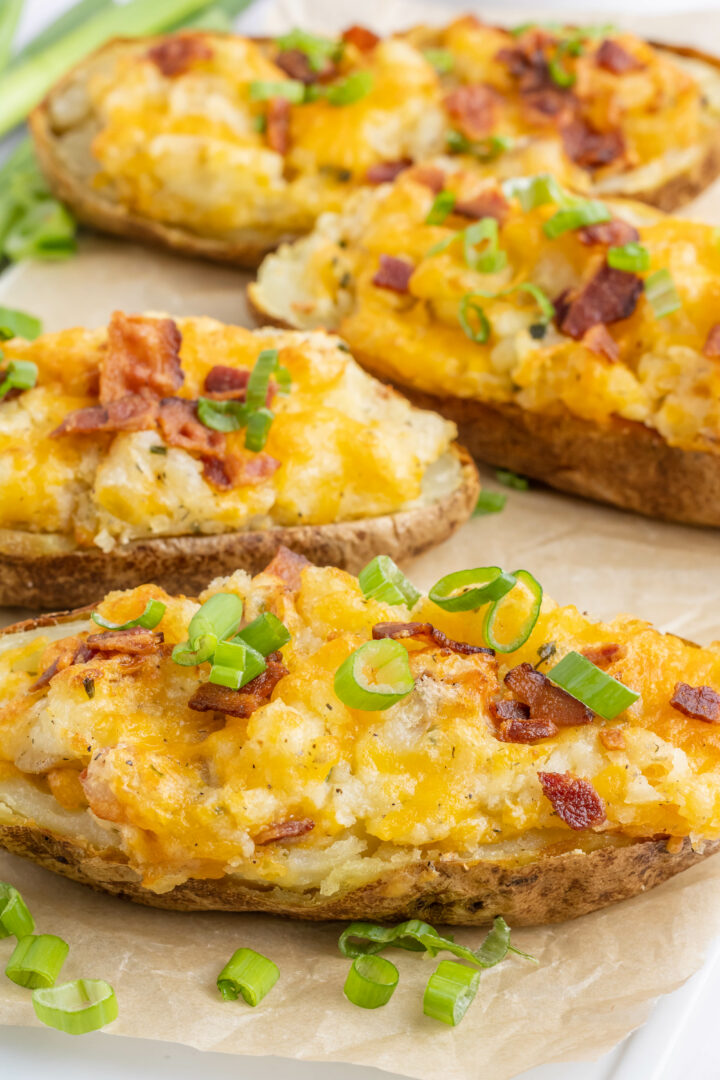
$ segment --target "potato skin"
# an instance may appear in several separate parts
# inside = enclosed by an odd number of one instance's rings
[[[199,593],[211,578],[244,569],[255,575],[264,569],[282,544],[319,565],[333,565],[355,574],[376,554],[387,554],[398,561],[412,557],[445,540],[469,518],[477,502],[480,487],[477,471],[468,453],[456,445],[452,449],[461,464],[461,482],[456,489],[431,504],[390,515],[324,525],[301,526],[199,536],[158,537],[119,545],[110,553],[94,547],[53,555],[30,557],[0,552],[0,606],[50,609],[93,603],[110,590],[131,588],[152,580],[170,592]]]

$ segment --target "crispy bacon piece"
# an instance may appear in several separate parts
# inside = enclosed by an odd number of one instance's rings
[[[328,58],[320,71],[316,71],[311,65],[307,54],[298,48],[280,51],[273,61],[279,67],[291,78],[308,85],[324,81],[334,76],[337,71],[336,65]]]
[[[165,441],[168,445],[198,452],[207,457],[220,457],[224,455],[226,443],[224,435],[203,425],[197,417],[195,401],[175,397],[163,399],[160,403],[158,419],[158,425]]]
[[[693,687],[683,682],[677,682],[670,701],[672,707],[686,716],[695,719],[710,723],[720,723],[720,694],[710,687],[706,686]]]
[[[597,65],[615,74],[620,75],[632,71],[640,70],[645,66],[627,51],[622,45],[610,39],[605,39],[600,46],[595,55]]]
[[[301,819],[291,819],[271,825],[262,830],[254,836],[254,843],[259,847],[267,844],[296,838],[306,834],[314,829],[315,824],[312,818],[305,818]]]
[[[561,332],[579,341],[591,327],[601,323],[606,325],[628,318],[634,311],[644,287],[643,280],[635,274],[615,269],[604,263],[592,279],[573,294],[561,296],[556,302],[556,322]]]
[[[379,267],[371,282],[377,287],[390,290],[401,294],[409,292],[409,282],[415,267],[406,260],[388,255],[380,254]]]
[[[556,735],[559,728],[550,720],[534,720],[530,718],[530,708],[525,704],[512,700],[501,700],[491,703],[490,707],[495,723],[495,736],[499,741],[531,744]]]
[[[580,830],[602,824],[606,818],[605,805],[590,782],[575,777],[569,773],[539,772],[538,776],[544,795],[548,798],[557,814],[571,829]]]
[[[244,399],[250,375],[250,371],[223,365],[214,365],[206,376],[204,382],[204,388],[205,396],[211,396],[221,400],[226,399]]]
[[[444,189],[446,177],[442,169],[436,166],[423,164],[413,166],[409,174],[410,178],[414,181],[430,189],[435,195]]]
[[[470,139],[482,139],[492,130],[495,120],[497,96],[492,88],[483,84],[474,84],[459,87],[447,94],[444,100],[444,106],[449,115],[463,133]]]
[[[172,78],[184,74],[197,62],[211,60],[214,54],[206,40],[200,35],[185,34],[168,38],[150,49],[146,57],[156,65],[164,76]]]
[[[263,482],[275,473],[282,463],[265,452],[259,452],[248,457],[236,454],[228,454],[222,458],[203,458],[203,477],[217,489],[226,491],[241,486],[254,486]]]
[[[88,648],[94,652],[116,652],[131,655],[149,655],[157,650],[164,640],[163,632],[155,632],[142,627],[134,627],[121,630],[110,630],[89,635],[85,643]]]
[[[374,184],[380,184],[394,181],[398,175],[410,168],[412,164],[411,159],[404,158],[396,161],[385,161],[374,164],[367,169],[365,176],[368,182]]]
[[[381,39],[380,37],[366,27],[356,24],[346,29],[342,35],[342,40],[348,44],[354,45],[358,49],[363,52],[368,52],[375,48]]]
[[[581,339],[584,346],[597,355],[601,355],[613,363],[618,361],[619,357],[619,349],[618,345],[604,324],[600,323],[588,329]]]
[[[525,662],[508,671],[504,679],[505,684],[511,689],[514,695],[530,709],[530,718],[534,720],[549,720],[559,727],[584,725],[593,721],[594,713],[586,706],[559,687],[555,686],[546,676]]]
[[[528,122],[535,124],[544,124],[551,123],[557,127],[562,127],[572,122],[577,108],[577,102],[574,96],[569,91],[561,89],[553,85],[523,92],[522,99]]]
[[[713,358],[720,357],[720,323],[715,323],[710,329],[708,333],[702,350],[704,355],[709,358]]]
[[[297,592],[301,585],[301,576],[304,569],[312,564],[306,557],[291,550],[281,544],[274,557],[263,572],[281,579],[291,592]]]
[[[504,224],[510,209],[510,205],[501,191],[496,188],[489,188],[479,192],[471,198],[457,202],[454,207],[454,212],[464,217],[476,220],[486,217],[491,217],[496,219],[500,225]]]
[[[637,242],[640,237],[638,230],[630,224],[619,219],[612,220],[587,226],[577,230],[576,235],[580,242],[586,245],[621,246],[631,242]]]
[[[76,664],[87,662],[93,655],[92,651],[84,642],[70,637],[63,645],[62,649],[51,664],[28,689],[29,692],[34,692],[45,688],[58,672]]]
[[[433,644],[445,650],[467,655],[479,653],[494,655],[493,650],[453,640],[429,623],[411,622],[407,623],[395,622],[374,624],[372,631],[373,639],[391,638],[396,639],[410,638],[424,640],[429,645]]]
[[[613,728],[603,728],[598,732],[600,741],[605,748],[609,750],[625,750],[626,744],[624,734],[621,728],[611,727]]]
[[[591,170],[600,168],[622,157],[625,151],[625,142],[622,132],[618,130],[599,132],[579,118],[563,126],[561,133],[565,151],[572,161],[584,168]]]
[[[158,404],[154,399],[137,394],[129,394],[104,406],[92,406],[71,412],[51,434],[53,438],[69,434],[83,434],[103,432],[138,431],[152,429],[155,425],[158,412]]]
[[[622,658],[625,654],[625,650],[620,644],[614,643],[603,643],[582,650],[582,655],[591,662],[597,666],[604,669],[616,660]]]
[[[160,398],[171,394],[182,385],[184,378],[179,355],[182,339],[174,320],[128,316],[116,310],[112,315],[108,328],[107,350],[101,364],[99,391],[100,404],[107,405],[131,394]]]
[[[280,653],[273,653],[266,658],[267,667],[262,673],[237,691],[208,682],[204,683],[195,691],[188,704],[190,709],[197,711],[215,711],[242,718],[248,718],[257,709],[268,702],[278,682],[289,672],[280,661]]]
[[[290,144],[290,130],[291,108],[287,99],[281,97],[271,98],[268,104],[266,120],[267,124],[266,132],[268,145],[274,152],[284,155],[288,152]]]

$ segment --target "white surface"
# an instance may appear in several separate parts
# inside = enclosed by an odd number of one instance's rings
[[[101,1032],[75,1041],[52,1030],[0,1028],[0,1077],[52,1075],[54,1080],[149,1080],[197,1080],[199,1071],[216,1080],[236,1080],[240,1075],[254,1080],[381,1080],[390,1074],[355,1066],[290,1061],[271,1057],[264,1059],[206,1054],[173,1044],[115,1037]],[[706,964],[684,987],[660,1001],[648,1023],[606,1057],[595,1063],[545,1065],[523,1074],[524,1080],[720,1080],[720,1045],[715,1035],[720,987],[720,942]],[[46,22],[70,5],[70,0],[27,0],[20,39],[29,38]],[[681,0],[635,0],[622,6],[626,14],[653,14],[687,9]],[[617,0],[593,0],[592,4],[577,0],[552,0],[552,6],[570,8],[574,18],[581,19],[583,11],[617,11]],[[258,0],[238,24],[243,30],[259,32],[274,5],[273,0]],[[541,12],[545,4],[540,0],[524,0],[522,6]],[[481,6],[447,1],[448,10]],[[720,0],[705,0],[705,10],[720,8]],[[643,942],[637,942],[637,963],[643,963]],[[478,1080],[482,1078],[482,1049],[478,1047]]]

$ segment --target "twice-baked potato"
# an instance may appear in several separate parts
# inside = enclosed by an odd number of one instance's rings
[[[0,844],[68,877],[143,903],[177,909],[259,910],[310,919],[420,917],[435,922],[482,923],[499,914],[520,925],[571,918],[653,886],[719,848],[720,828],[720,645],[702,649],[626,615],[604,624],[543,598],[538,584],[522,570],[501,577],[496,567],[439,582],[429,599],[414,592],[393,566],[358,579],[283,551],[253,580],[243,571],[213,582],[197,602],[150,585],[108,595],[95,611],[108,631],[89,621],[88,609],[18,624],[0,635]],[[234,626],[249,624],[233,641],[264,642],[265,670],[238,689],[230,688],[226,655],[203,663],[195,632],[207,633],[220,608],[234,605]],[[476,610],[450,611],[438,604],[478,603],[468,592],[481,581],[501,598]],[[563,691],[560,669],[571,658],[592,673],[590,682]],[[154,604],[157,610],[147,628],[134,625]]]
[[[457,423],[463,443],[478,460],[534,477],[563,490],[664,519],[720,526],[720,247],[716,228],[675,218],[629,200],[603,202],[570,196],[547,175],[499,183],[445,161],[413,168],[375,191],[358,192],[342,215],[324,215],[312,235],[267,257],[249,294],[254,307],[266,321],[306,328],[322,325],[341,334],[364,367],[403,388],[416,403],[436,409]]]
[[[701,191],[720,171],[720,61],[688,50],[654,46],[631,35],[594,28],[502,30],[467,15],[438,30],[421,27],[383,40],[356,26],[334,41],[297,31],[271,42],[202,32],[110,42],[61,80],[30,119],[39,159],[53,189],[82,221],[120,235],[158,242],[182,252],[252,266],[281,241],[310,231],[320,212],[340,209],[357,185],[382,182],[414,162],[445,152],[478,161],[486,174],[503,177],[549,171],[578,191],[633,196],[670,210]]]
[[[357,570],[380,550],[404,558],[444,539],[469,516],[477,500],[478,478],[470,458],[454,444],[455,425],[434,414],[420,410],[361,370],[340,340],[321,333],[256,332],[207,319],[129,316],[117,311],[106,329],[76,329],[3,343],[0,375],[0,605],[52,608],[92,602],[112,587],[131,587],[152,578],[170,589],[201,589],[210,573],[262,569],[282,543],[314,560]],[[16,370],[21,378],[2,379]]]

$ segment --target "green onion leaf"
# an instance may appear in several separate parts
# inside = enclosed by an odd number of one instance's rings
[[[516,580],[512,575],[504,573],[499,567],[493,566],[455,572],[442,577],[430,590],[427,598],[447,612],[476,610],[488,603],[499,600],[515,586]]]
[[[373,87],[373,75],[368,71],[361,70],[352,73],[343,81],[328,87],[325,95],[329,103],[334,106],[344,106],[354,104],[369,94]]]
[[[363,955],[353,959],[344,987],[345,995],[351,1003],[363,1008],[372,1009],[384,1006],[391,998],[397,986],[399,978],[398,969],[389,960],[377,955]]]
[[[35,927],[35,922],[18,890],[9,884],[0,882],[0,939],[14,935],[18,940],[32,933]]]
[[[365,711],[379,711],[388,709],[410,693],[414,687],[414,680],[410,670],[407,650],[401,642],[388,638],[368,642],[351,653],[337,670],[334,681],[335,692],[340,701],[348,707]]]
[[[624,245],[610,247],[607,254],[607,261],[609,266],[616,269],[637,273],[648,269],[650,264],[650,254],[647,248],[637,242],[630,242]]]
[[[560,209],[543,224],[543,232],[550,239],[555,239],[566,232],[578,229],[582,227],[609,221],[612,216],[610,211],[604,203],[596,200],[585,200]]]
[[[606,720],[613,720],[622,712],[639,699],[640,695],[609,675],[579,653],[572,650],[557,664],[547,672],[549,679]]]
[[[523,211],[527,212],[546,204],[553,203],[560,206],[567,205],[573,198],[564,191],[552,174],[540,174],[530,178],[520,177],[505,181],[502,186],[503,192],[507,198],[517,198]]]
[[[119,624],[111,622],[96,612],[91,613],[91,619],[98,625],[109,630],[123,630],[141,626],[146,629],[154,629],[162,619],[166,610],[166,605],[159,600],[151,599],[147,603],[141,615],[135,618]]]
[[[290,79],[286,80],[254,80],[249,85],[249,95],[251,100],[258,101],[264,101],[277,98],[282,98],[294,104],[301,104],[305,98],[305,85],[297,80]]]
[[[495,472],[495,476],[498,482],[506,486],[515,490],[528,490],[529,486],[529,480],[525,477],[519,475],[509,470],[497,469]]]
[[[311,69],[315,72],[321,72],[326,66],[328,62],[338,59],[342,52],[342,43],[298,29],[294,29],[288,33],[277,38],[275,43],[280,50],[297,50],[305,54]]]
[[[484,968],[490,967],[501,961],[511,947],[509,943],[510,930],[501,917],[496,917],[492,928],[481,947],[475,951],[454,941],[451,937],[441,936],[435,928],[422,920],[412,919],[392,927],[386,927],[370,922],[354,922],[348,925],[341,935],[338,944],[341,954],[349,958],[375,954],[388,947],[400,948],[410,951],[425,951],[434,958],[439,952],[446,951],[477,966]]]
[[[206,427],[223,432],[235,431],[247,425],[249,410],[246,403],[232,400],[218,401],[201,397],[197,404],[197,417]]]
[[[30,361],[9,361],[7,367],[0,372],[3,377],[0,383],[0,402],[11,389],[25,390],[34,387],[37,381],[38,371],[37,365]]]
[[[192,29],[227,33],[232,30],[232,21],[228,14],[219,7],[213,6],[202,10],[197,14],[181,22],[174,30],[179,29],[187,30]]]
[[[492,604],[485,617],[483,632],[487,644],[497,652],[504,653],[514,652],[526,642],[533,630],[539,616],[543,593],[542,588],[535,578],[526,570],[517,570],[512,572],[517,584],[507,594]],[[517,629],[518,620],[521,620]]]
[[[425,220],[425,224],[434,225],[438,225],[442,224],[453,210],[455,203],[455,195],[450,191],[445,190],[438,193],[434,200],[431,208]]]
[[[42,332],[42,323],[40,319],[21,311],[0,306],[0,338],[7,340],[18,337],[31,341],[36,339]]]
[[[246,643],[236,639],[230,642],[226,641],[219,642],[215,651],[208,681],[237,691],[264,671],[267,666],[263,655]]]
[[[35,989],[32,995],[33,1006],[37,1017],[46,1025],[69,1034],[78,1035],[97,1030],[114,1021],[118,1015],[117,1001],[112,987],[103,980],[79,979],[59,986]]]
[[[6,976],[18,985],[31,989],[53,986],[69,952],[69,947],[65,941],[54,935],[45,934],[37,936],[29,935],[19,939],[5,969]]]
[[[268,394],[270,377],[278,370],[278,349],[268,349],[260,352],[250,374],[246,390],[245,404],[250,412],[266,406]]]
[[[76,223],[64,206],[50,198],[44,198],[29,204],[5,234],[3,244],[5,255],[14,262],[27,258],[60,259],[67,257],[76,250],[75,235]],[[3,108],[0,104],[0,115]]]
[[[452,153],[462,153],[471,155],[481,161],[485,162],[494,160],[514,145],[514,140],[511,136],[492,135],[480,140],[470,140],[462,133],[454,129],[449,129],[446,134],[447,149]]]
[[[468,293],[461,300],[458,307],[458,318],[462,328],[467,337],[472,341],[482,345],[488,341],[491,333],[491,327],[482,307],[476,301],[479,294]],[[474,328],[470,321],[471,314],[476,324]]]
[[[273,961],[249,948],[241,948],[236,951],[217,977],[217,985],[224,1001],[236,1001],[241,994],[248,1005],[256,1007],[277,982],[280,974],[279,969]]]
[[[472,515],[473,517],[486,515],[499,512],[503,510],[506,504],[507,498],[503,493],[482,490],[479,496]]]
[[[423,998],[423,1013],[450,1026],[457,1026],[465,1015],[479,988],[480,972],[455,961],[441,961],[428,981]]]
[[[486,217],[465,229],[463,233],[463,249],[465,261],[469,267],[482,273],[494,273],[504,268],[507,263],[507,254],[498,248],[499,234],[497,219],[490,217]],[[475,250],[477,243],[486,242],[486,247],[480,252]]]
[[[446,74],[453,70],[454,64],[454,57],[450,50],[442,48],[428,48],[423,50],[423,55],[435,70],[439,74]]]
[[[389,556],[382,555],[376,557],[368,563],[358,575],[358,581],[366,599],[370,598],[393,605],[402,605],[412,608],[421,595]]]
[[[645,294],[653,309],[656,318],[661,318],[679,309],[682,305],[671,275],[667,269],[661,269],[646,277],[645,282]]]
[[[264,407],[250,413],[247,424],[245,442],[245,448],[258,453],[265,447],[274,416],[273,412]]]
[[[6,67],[10,59],[13,42],[25,0],[4,0],[0,7],[0,68]]]
[[[290,641],[291,636],[289,631],[285,625],[277,616],[270,612],[264,612],[240,631],[233,641],[241,641],[265,657],[278,650]]]
[[[214,654],[218,643],[236,633],[242,618],[243,602],[237,595],[230,593],[217,593],[208,599],[195,614],[190,622],[188,630],[188,641],[173,648],[172,659],[181,666],[192,666],[208,661]]]

